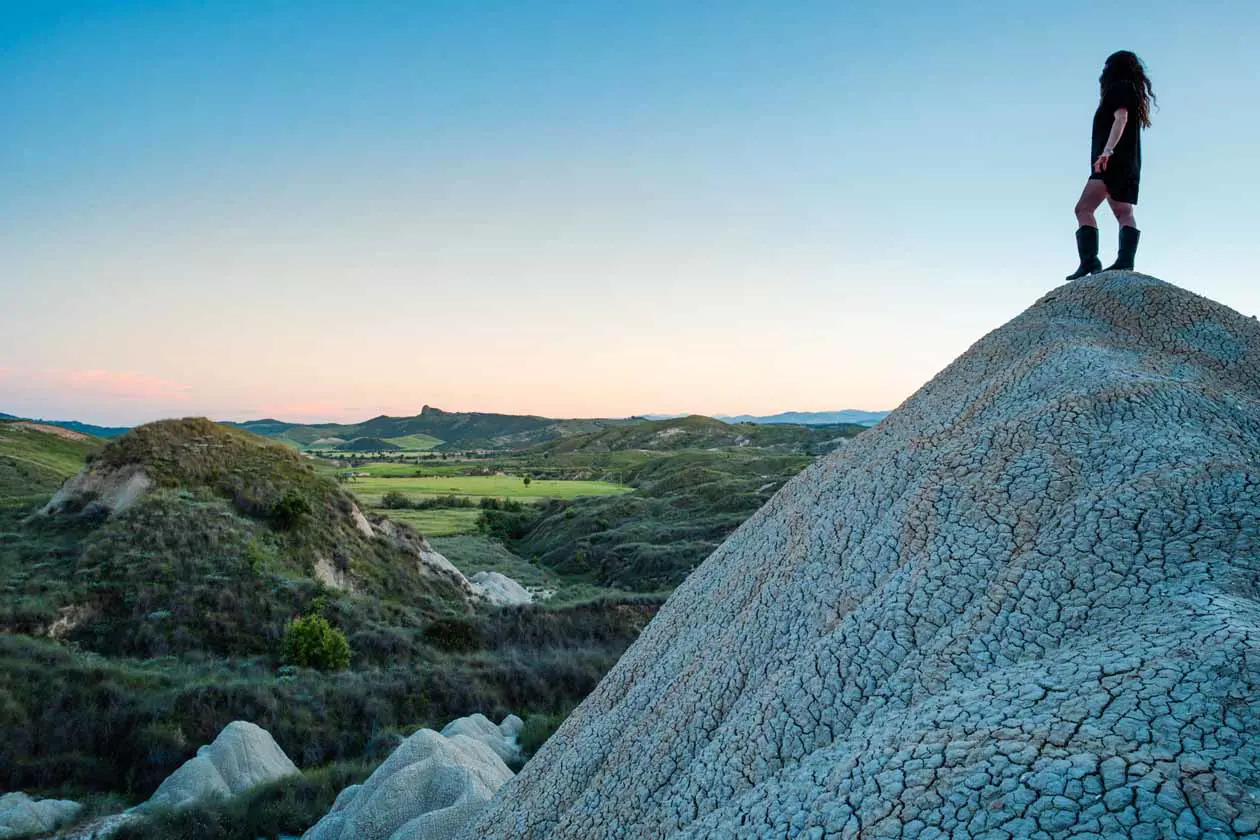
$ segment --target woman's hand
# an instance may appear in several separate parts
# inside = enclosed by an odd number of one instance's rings
[[[1096,173],[1102,173],[1106,171],[1109,159],[1113,152],[1110,150],[1104,150],[1097,158],[1093,165],[1093,171]]]

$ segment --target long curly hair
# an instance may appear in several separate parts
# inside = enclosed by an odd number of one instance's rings
[[[1141,59],[1132,51],[1117,51],[1107,58],[1100,79],[1100,94],[1104,94],[1111,85],[1124,82],[1133,84],[1138,91],[1138,118],[1142,127],[1147,128],[1151,126],[1150,113],[1155,101],[1152,84]]]

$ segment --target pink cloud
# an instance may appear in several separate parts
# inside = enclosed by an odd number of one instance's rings
[[[76,371],[50,370],[33,374],[32,379],[42,385],[70,389],[80,393],[87,393],[121,399],[152,400],[169,400],[184,401],[190,398],[191,386],[138,372],[93,369]]]

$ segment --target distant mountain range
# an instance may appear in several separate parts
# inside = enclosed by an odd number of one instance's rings
[[[747,423],[767,425],[786,424],[811,426],[816,425],[835,425],[854,424],[873,427],[891,412],[887,411],[851,410],[807,412],[784,412],[772,415],[714,415],[715,419],[730,423]],[[679,414],[650,414],[645,416],[648,420],[670,419],[686,416]]]
[[[518,449],[565,437],[641,422],[643,418],[603,419],[558,419],[535,416],[471,412],[449,412],[425,405],[419,415],[408,417],[379,416],[357,424],[298,424],[269,419],[227,424],[305,448],[322,439],[336,438],[350,443],[365,438],[396,442],[404,438],[426,437],[433,439],[432,448],[453,449]]]
[[[643,415],[626,418],[559,419],[528,415],[514,415],[474,412],[449,412],[426,405],[419,414],[411,417],[379,416],[357,424],[301,424],[272,419],[224,423],[304,449],[324,439],[339,439],[348,443],[363,438],[394,440],[428,436],[435,448],[460,449],[516,449],[578,435],[640,423],[646,420],[678,419],[689,415]],[[813,426],[876,425],[889,411],[840,410],[813,412],[786,412],[765,416],[743,415],[720,415],[715,418],[729,424],[789,425]],[[117,437],[127,431],[129,427],[108,427],[73,421],[20,418],[0,412],[0,419],[27,419],[103,438]],[[348,449],[362,448],[347,444]]]
[[[25,420],[45,425],[58,427],[81,433],[103,438],[109,438],[118,436],[128,431],[129,427],[110,427],[100,426],[74,421],[50,420],[35,418],[24,418],[0,412],[0,420]]]

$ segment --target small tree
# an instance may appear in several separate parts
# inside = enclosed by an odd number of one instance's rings
[[[532,477],[529,475],[525,475],[523,478],[523,482],[524,486],[528,487],[532,482]]]
[[[323,616],[313,614],[291,620],[282,641],[282,659],[284,663],[327,671],[343,670],[350,665],[351,649],[345,635],[330,624]]]
[[[282,530],[289,530],[299,525],[308,516],[312,513],[311,505],[304,496],[297,492],[291,490],[273,505],[271,512],[271,520],[276,527]]]
[[[381,507],[388,509],[405,509],[412,506],[410,501],[407,496],[400,492],[395,490],[391,490],[384,494],[381,500]]]

